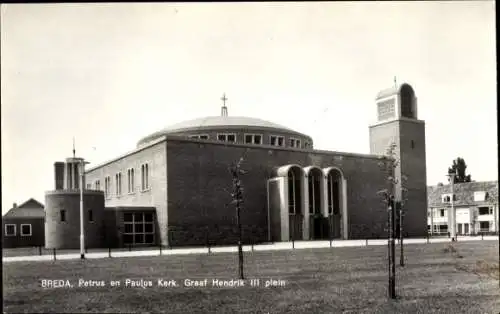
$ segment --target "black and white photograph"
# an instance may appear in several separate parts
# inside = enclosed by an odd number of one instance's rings
[[[500,313],[500,296],[496,24],[495,1],[470,1],[199,2],[109,3],[5,3],[0,6],[2,237],[3,313]]]

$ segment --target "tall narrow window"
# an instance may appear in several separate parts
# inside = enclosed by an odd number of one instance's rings
[[[115,186],[116,195],[119,196],[120,196],[122,191],[122,187],[121,172],[120,172],[115,175],[115,180],[116,188]]]
[[[105,194],[106,198],[109,198],[111,196],[110,191],[111,180],[109,176],[105,177],[105,187],[104,185],[105,190]]]
[[[128,189],[128,193],[133,193],[134,191],[134,168],[130,168],[129,170],[128,168],[127,175]]]
[[[314,176],[310,175],[308,177],[308,183],[309,201],[309,214],[314,214],[314,184],[313,177]]]
[[[92,210],[88,210],[88,218],[89,222],[94,222],[93,216],[93,212]]]
[[[296,214],[296,188],[295,184],[296,180],[295,181],[295,176],[292,170],[289,170],[288,177],[288,189],[289,193],[288,197],[289,203],[289,214],[292,215]]]
[[[332,189],[334,201],[333,212],[334,215],[338,215],[339,213],[340,206],[339,201],[340,197],[339,192],[339,183],[338,181],[334,181],[332,185]]]
[[[333,179],[330,173],[328,176],[327,186],[328,202],[328,214],[331,215],[333,214],[334,201],[333,196]]]
[[[340,203],[339,182],[334,177],[331,172],[328,176],[328,181],[327,185],[328,191],[328,213],[331,215],[338,215],[340,212]]]
[[[149,167],[147,163],[141,165],[141,190],[144,191],[148,190],[149,188]]]
[[[65,222],[66,220],[66,211],[64,210],[60,210],[60,220],[61,222]]]
[[[95,190],[100,190],[100,180],[96,180],[95,183]]]
[[[135,171],[132,167],[131,172],[131,192],[132,194],[135,190]]]
[[[127,193],[130,193],[131,192],[131,188],[130,175],[131,175],[130,173],[130,169],[128,169],[127,172]]]

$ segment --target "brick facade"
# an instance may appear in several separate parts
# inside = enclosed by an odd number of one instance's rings
[[[237,144],[212,143],[169,137],[167,150],[169,191],[168,204],[169,228],[173,234],[172,244],[197,244],[206,239],[208,233],[209,239],[219,243],[235,243],[236,235],[234,205],[230,205],[231,178],[228,166],[244,156],[243,168],[250,173],[242,177],[244,189],[244,207],[241,218],[244,230],[243,236],[246,241],[266,241],[268,237],[267,180],[273,177],[278,167],[289,164],[296,164],[302,167],[313,166],[324,168],[335,166],[342,170],[347,181],[347,200],[349,232],[349,238],[361,238],[375,235],[383,236],[386,219],[386,210],[377,192],[385,187],[386,179],[379,165],[380,159],[375,156],[367,156],[329,152],[298,150]]]
[[[75,249],[80,248],[80,192],[77,190],[58,190],[46,192],[46,208],[45,231],[45,248],[68,249]],[[104,194],[100,191],[91,191],[85,190],[83,195],[84,205],[85,246],[89,248],[95,248],[102,247],[104,242],[105,233],[104,224]],[[61,220],[61,210],[65,210],[64,221]],[[93,221],[90,221],[89,210],[92,210]]]
[[[102,232],[101,246],[123,246],[123,216],[126,211],[155,211],[156,235],[154,243],[172,246],[218,244],[235,244],[238,236],[235,207],[231,202],[232,182],[229,166],[244,157],[242,167],[249,172],[241,178],[244,189],[244,202],[241,214],[244,241],[253,243],[269,241],[270,233],[286,242],[290,225],[303,229],[298,232],[304,240],[309,238],[307,229],[314,225],[314,220],[309,221],[309,209],[304,207],[304,217],[288,221],[288,210],[277,209],[280,213],[269,213],[268,180],[276,177],[278,169],[286,165],[296,165],[301,168],[316,167],[320,170],[334,167],[342,173],[342,192],[346,197],[342,201],[343,215],[341,223],[339,216],[332,218],[336,236],[353,239],[385,236],[387,216],[386,206],[377,192],[388,187],[387,176],[380,164],[384,162],[381,158],[392,141],[397,144],[397,157],[401,163],[396,172],[396,177],[408,176],[405,186],[409,189],[404,230],[410,236],[424,236],[426,232],[426,210],[427,206],[425,140],[425,124],[416,118],[416,98],[406,110],[408,117],[402,117],[397,88],[379,97],[394,97],[395,112],[391,113],[392,120],[370,127],[371,155],[313,150],[310,136],[261,120],[242,117],[207,117],[214,125],[205,125],[205,119],[193,120],[176,129],[166,129],[148,136],[139,141],[137,149],[86,171],[85,180],[94,189],[106,190],[106,177],[110,179],[100,218],[106,230]],[[72,206],[77,209],[71,211],[71,218],[78,213],[79,206],[74,197],[68,197],[67,201],[59,200],[57,193],[47,199],[52,228],[45,232],[51,246],[63,246],[75,242],[79,233],[79,227],[56,223],[55,216],[61,206]],[[217,141],[218,133],[236,133],[236,143]],[[245,144],[245,134],[258,134],[262,136],[261,144]],[[270,135],[283,136],[285,147],[270,146]],[[142,173],[145,164],[148,168],[148,187],[143,190]],[[301,140],[300,148],[290,148],[290,138]],[[133,191],[129,190],[129,170],[134,169]],[[188,138],[191,135],[209,135],[209,140]],[[61,165],[56,165],[56,182],[60,181]],[[270,198],[274,209],[281,206],[278,199]],[[305,200],[307,193],[307,185],[303,185],[301,193]],[[121,182],[121,192],[117,192],[117,182]],[[117,181],[116,174],[121,173],[121,181]],[[322,230],[323,226],[317,225],[315,230]],[[270,214],[274,220],[270,223]]]

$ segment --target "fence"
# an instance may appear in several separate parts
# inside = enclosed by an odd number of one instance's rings
[[[127,245],[120,248],[105,247],[101,248],[85,248],[85,253],[101,253],[106,254],[110,258],[120,256],[119,252],[146,251],[158,251],[159,256],[165,255],[165,251],[180,249],[194,249],[199,250],[212,254],[217,247],[235,247],[238,243],[227,243],[227,241],[220,243],[214,240],[210,240],[210,237],[206,237],[206,242],[204,246],[180,246],[176,247],[159,245],[139,246]],[[4,257],[26,256],[46,256],[51,255],[53,260],[58,260],[60,255],[79,254],[81,250],[75,249],[66,249],[46,248],[39,246],[37,247],[27,247],[7,249],[3,249],[3,253]],[[315,241],[298,241],[302,243],[323,242],[324,245],[316,247],[328,247],[333,248],[335,243],[340,243],[334,246],[343,246],[341,243],[352,241],[357,246],[365,245],[366,246],[379,244],[388,239],[374,235],[370,239],[352,240],[326,239]],[[247,249],[247,251],[254,252],[256,246],[276,245],[285,248],[288,242],[275,243],[250,241],[248,239],[242,243]],[[423,239],[423,243],[430,243],[431,239],[451,239],[448,234],[438,236],[430,234],[427,234],[426,238]],[[483,241],[485,236],[498,235],[498,232],[476,233],[473,237],[480,237]],[[293,250],[298,248],[296,245],[297,240],[292,238],[288,245],[288,248]],[[304,247],[302,244],[300,247]]]

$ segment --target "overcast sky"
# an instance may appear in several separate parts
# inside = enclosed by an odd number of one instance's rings
[[[375,97],[378,91],[392,86],[394,77],[413,86],[418,96],[418,117],[426,121],[427,171],[428,184],[433,185],[443,181],[453,158],[464,157],[473,180],[497,180],[497,144],[495,10],[493,1],[456,2],[228,3],[180,4],[166,3],[144,4],[32,4],[1,6],[2,200],[3,214],[14,202],[21,203],[32,197],[44,203],[44,191],[54,189],[53,163],[71,155],[73,135],[76,139],[77,154],[89,159],[94,165],[132,150],[141,137],[174,123],[203,116],[220,114],[221,95],[227,93],[229,115],[257,117],[287,126],[312,136],[316,148],[369,154],[369,126],[376,118]]]

